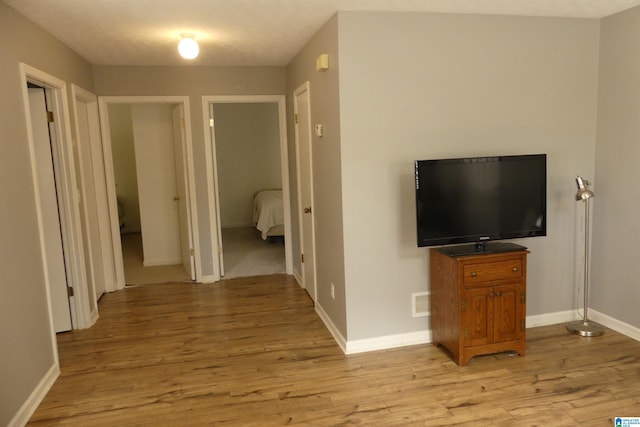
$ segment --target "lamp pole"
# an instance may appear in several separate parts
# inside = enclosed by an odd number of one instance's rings
[[[585,231],[584,270],[584,297],[583,320],[571,322],[567,325],[567,330],[571,333],[587,337],[602,336],[605,328],[597,323],[593,322],[588,319],[589,287],[589,272],[590,224],[590,199],[594,197],[594,193],[588,189],[590,183],[578,175],[576,181],[578,188],[578,192],[576,195],[576,201],[584,201],[585,207]]]

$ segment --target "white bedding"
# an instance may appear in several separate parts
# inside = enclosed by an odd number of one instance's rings
[[[275,235],[283,235],[270,233],[272,228],[284,225],[284,220],[283,199],[281,190],[265,190],[257,193],[254,199],[253,222],[256,227],[261,233],[262,238],[266,240],[268,236]],[[279,231],[283,227],[278,227]]]

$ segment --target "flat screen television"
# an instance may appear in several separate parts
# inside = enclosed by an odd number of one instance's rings
[[[497,240],[542,236],[546,236],[546,154],[523,155],[424,160],[415,161],[416,216],[417,220],[417,243],[419,247],[448,245],[462,243],[474,243],[461,248],[460,252],[481,252],[492,251],[491,246],[485,243]],[[501,244],[493,245],[495,250]]]

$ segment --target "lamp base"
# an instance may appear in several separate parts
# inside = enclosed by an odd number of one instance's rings
[[[571,322],[565,327],[569,332],[575,334],[585,337],[593,337],[600,336],[604,334],[604,327],[597,323],[587,320],[577,321]]]

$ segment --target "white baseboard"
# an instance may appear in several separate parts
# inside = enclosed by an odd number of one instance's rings
[[[90,325],[87,327],[90,327],[94,325],[98,319],[99,317],[99,313],[97,307],[90,313]]]
[[[143,262],[143,266],[146,267],[156,266],[173,265],[182,265],[182,261],[181,257],[176,259],[160,260],[144,260]]]
[[[319,304],[316,304],[316,311],[342,350],[346,354],[353,354],[371,351],[382,350],[412,345],[424,344],[432,342],[431,330],[426,330],[414,332],[349,341],[345,339]],[[526,328],[552,325],[579,320],[580,316],[576,310],[568,310],[557,312],[526,316]],[[590,309],[590,319],[631,338],[640,341],[640,328],[631,325],[594,310]]]
[[[53,364],[49,369],[33,391],[17,412],[9,423],[7,427],[20,427],[26,425],[29,420],[53,385],[60,373],[59,365]]]
[[[302,286],[302,278],[300,272],[294,268],[293,271],[293,275],[296,280],[301,288]]]
[[[255,224],[249,223],[232,223],[234,224],[229,224],[221,225],[221,229],[236,228],[255,228]]]
[[[338,329],[327,314],[319,303],[316,303],[315,310],[316,308],[316,312],[324,323],[336,342],[346,355],[346,341]]]
[[[345,354],[353,354],[371,351],[387,349],[398,347],[428,343],[431,342],[431,333],[429,330],[388,336],[378,337],[367,339],[351,341],[347,341],[342,335],[320,304],[316,304],[316,311],[336,342]]]
[[[414,332],[401,334],[378,337],[366,339],[348,341],[345,353],[348,354],[352,354],[387,349],[420,344],[426,344],[431,342],[431,330],[423,330]]]
[[[635,340],[640,341],[640,329],[634,326],[621,321],[604,314],[592,309],[589,309],[588,314],[589,319],[602,325],[614,330]]]
[[[557,324],[561,323],[570,322],[578,319],[579,317],[576,310],[569,310],[565,311],[542,314],[540,315],[532,315],[526,317],[526,326],[527,328]]]

